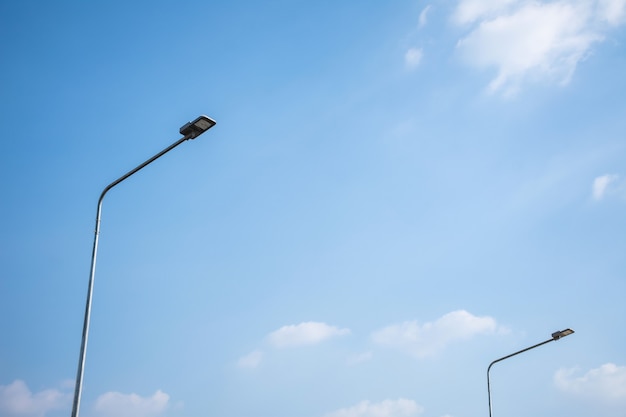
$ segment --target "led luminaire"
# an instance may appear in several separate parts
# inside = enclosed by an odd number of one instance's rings
[[[190,139],[194,139],[215,125],[217,123],[212,119],[207,116],[203,115],[193,121],[186,124],[180,128],[180,134],[181,134]]]
[[[574,332],[573,330],[568,328],[568,329],[563,330],[552,333],[552,336],[553,340],[558,340],[563,337],[573,334]]]

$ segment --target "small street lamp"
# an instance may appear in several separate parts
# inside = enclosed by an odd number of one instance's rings
[[[93,246],[86,304],[78,368],[76,379],[72,411],[71,417],[78,417],[82,392],[83,372],[85,361],[91,310],[91,304],[96,266],[96,261],[102,204],[104,197],[109,190],[132,175],[187,140],[194,139],[214,126],[217,122],[206,116],[202,115],[191,122],[187,123],[180,128],[179,132],[183,137],[168,147],[105,187],[99,198],[97,208],[96,223]]]
[[[552,334],[550,339],[529,347],[508,355],[495,360],[488,365],[487,374],[487,383],[489,406],[489,417],[493,416],[492,415],[491,390],[490,392],[490,375],[489,373],[492,366],[496,363],[511,357],[535,348],[553,341],[556,341],[575,332],[571,329],[567,328],[567,329],[561,331],[557,331]]]

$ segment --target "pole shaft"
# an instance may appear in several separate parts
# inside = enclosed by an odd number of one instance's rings
[[[91,261],[90,273],[85,310],[80,351],[79,358],[72,409],[71,417],[78,417],[79,413],[83,382],[84,370],[91,312],[92,298],[96,267],[96,261],[99,237],[102,202],[108,191],[126,179],[190,138],[191,136],[187,135],[182,138],[113,182],[104,188],[98,200],[94,238]]]

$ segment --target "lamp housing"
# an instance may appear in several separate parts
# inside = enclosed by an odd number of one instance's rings
[[[179,131],[181,135],[185,136],[189,139],[194,139],[214,126],[216,123],[214,120],[205,115],[201,115],[193,121],[187,123],[181,127]]]
[[[575,332],[571,329],[568,328],[563,330],[552,333],[552,336],[553,340],[559,340],[559,339],[574,333]]]

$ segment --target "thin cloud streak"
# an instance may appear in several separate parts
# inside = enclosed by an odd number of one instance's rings
[[[268,335],[268,340],[271,345],[276,348],[286,348],[317,344],[333,337],[350,334],[350,330],[346,328],[340,328],[320,322],[304,322],[297,325],[290,325],[284,326]]]
[[[370,361],[373,357],[373,353],[369,351],[359,354],[352,355],[347,358],[347,364],[351,366]]]
[[[421,28],[425,27],[427,23],[428,19],[428,15],[432,7],[431,5],[427,5],[422,11],[419,16],[418,23],[418,27]]]
[[[479,19],[483,18],[492,17],[507,9],[507,7],[515,3],[518,0],[461,0],[458,4],[452,16],[453,22],[458,25],[464,25],[472,23]]]

